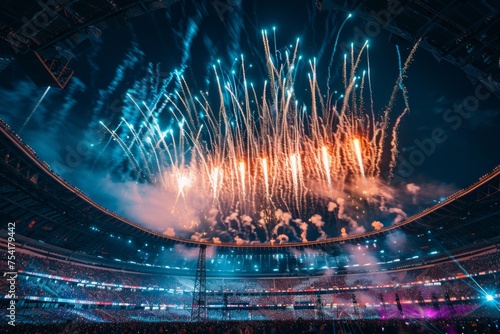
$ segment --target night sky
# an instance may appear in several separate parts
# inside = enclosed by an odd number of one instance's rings
[[[203,5],[184,0],[170,8],[128,20],[127,26],[120,29],[104,31],[100,39],[93,40],[93,48],[78,55],[70,62],[76,73],[66,89],[51,88],[27,124],[26,121],[47,87],[36,87],[15,63],[0,74],[0,115],[37,153],[53,170],[88,194],[99,203],[122,215],[158,231],[165,231],[170,225],[161,226],[148,224],[149,216],[130,207],[155,207],[149,215],[162,215],[154,198],[133,203],[140,190],[128,188],[128,179],[119,175],[126,168],[118,157],[121,149],[113,142],[103,151],[109,137],[98,121],[103,121],[111,130],[118,125],[121,117],[128,117],[134,110],[125,94],[132,91],[138,100],[151,101],[163,93],[160,82],[171,79],[174,70],[182,72],[193,92],[212,89],[214,84],[212,66],[220,59],[222,68],[231,71],[234,58],[244,54],[247,70],[247,79],[262,89],[263,81],[267,79],[261,31],[267,28],[274,54],[282,54],[300,37],[300,53],[304,59],[318,58],[318,81],[324,88],[328,77],[328,67],[339,28],[346,17],[346,13],[318,12],[312,1],[284,5],[278,1],[244,1],[230,1],[230,6],[217,8],[208,1]],[[404,80],[409,96],[410,113],[402,119],[399,132],[399,157],[395,172],[395,187],[413,183],[419,187],[418,205],[406,210],[409,215],[474,182],[500,164],[500,111],[498,98],[484,88],[470,82],[463,71],[444,61],[439,61],[426,50],[418,49]],[[370,69],[376,110],[382,110],[388,101],[399,72],[397,46],[390,42],[390,33],[382,31],[369,41]],[[363,28],[366,23],[354,17],[347,21],[339,35],[339,42],[333,60],[330,84],[333,90],[341,89],[340,77],[343,54],[355,35],[356,27]],[[297,95],[307,95],[307,65],[297,73]],[[164,113],[158,118],[161,128],[175,127],[178,121]],[[413,45],[405,43],[398,46],[403,62]],[[395,110],[405,107],[400,95]],[[179,237],[179,227],[174,227]],[[174,82],[167,89],[174,89]]]

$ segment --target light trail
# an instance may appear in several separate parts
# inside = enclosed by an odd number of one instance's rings
[[[330,157],[326,146],[322,146],[321,151],[322,156],[322,160],[325,176],[326,174],[327,184],[330,189],[332,186],[332,184],[330,172]]]
[[[38,108],[41,103],[44,99],[51,87],[49,85],[32,110],[30,114],[18,132],[19,136],[20,135]]]
[[[353,139],[353,143],[357,160],[359,165],[359,170],[361,175],[364,180],[365,177],[365,172],[363,163],[362,154],[360,143],[358,138]]]

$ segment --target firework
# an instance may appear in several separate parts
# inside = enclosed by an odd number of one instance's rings
[[[103,124],[122,149],[138,178],[142,177],[162,187],[165,192],[174,194],[175,200],[164,204],[173,215],[183,209],[178,206],[189,206],[194,202],[201,213],[215,208],[225,216],[238,211],[249,216],[261,213],[262,225],[266,225],[269,212],[283,208],[295,216],[310,217],[319,203],[337,202],[342,208],[339,219],[345,218],[344,198],[356,200],[355,207],[361,212],[366,212],[359,206],[373,194],[358,184],[358,180],[381,180],[381,170],[390,172],[395,165],[397,150],[397,128],[406,109],[394,117],[397,121],[391,124],[390,117],[393,113],[395,92],[403,83],[399,80],[388,105],[380,115],[374,111],[369,73],[367,89],[365,85],[366,70],[359,74],[358,68],[367,45],[357,54],[351,51],[350,63],[344,58],[343,71],[344,92],[337,100],[323,97],[317,78],[317,63],[315,58],[308,63],[308,79],[309,95],[302,103],[295,89],[298,69],[303,66],[298,52],[299,39],[292,52],[285,52],[284,59],[279,61],[270,53],[268,34],[263,30],[262,35],[268,77],[260,93],[246,78],[244,57],[240,58],[241,68],[238,78],[226,75],[219,67],[213,66],[218,102],[214,104],[213,97],[207,92],[193,93],[183,75],[177,72],[178,89],[172,92],[163,92],[161,101],[156,100],[153,107],[138,103],[128,94],[143,119],[139,131],[125,121],[125,131],[132,135],[128,142]],[[166,112],[178,121],[178,129],[160,130],[158,116]],[[363,97],[366,93],[370,95],[371,107],[366,111]]]
[[[362,153],[359,140],[358,138],[353,139],[354,149],[359,166],[360,173],[363,179],[365,178],[365,173],[363,164]]]

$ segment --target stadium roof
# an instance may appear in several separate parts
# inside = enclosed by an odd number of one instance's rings
[[[500,95],[500,72],[497,65],[500,60],[500,17],[500,8],[497,1],[484,1],[476,2],[443,0],[428,2],[413,0],[408,1],[360,0],[316,0],[317,6],[322,10],[333,10],[354,13],[360,18],[370,23],[363,27],[359,27],[357,39],[364,40],[371,37],[383,28],[392,34],[392,38],[398,44],[405,40],[411,43],[421,39],[420,47],[430,51],[437,59],[447,61],[464,70],[473,82],[479,81]],[[63,88],[72,76],[72,71],[68,66],[71,57],[92,47],[93,40],[100,37],[103,30],[119,28],[125,25],[128,19],[172,6],[181,0],[122,0],[62,1],[50,0],[45,2],[24,0],[11,0],[0,3],[0,38],[16,55],[22,66],[36,83],[42,86],[53,85],[54,81]]]
[[[396,44],[413,43],[420,40],[420,46],[433,54],[439,60],[444,60],[464,70],[474,84],[479,81],[483,84],[496,92],[497,97],[500,93],[500,73],[499,69],[500,53],[500,6],[498,1],[454,1],[444,0],[426,1],[412,0],[408,1],[358,0],[354,1],[340,0],[318,0],[317,5],[322,10],[334,10],[352,13],[366,21],[366,25],[358,28],[356,38],[363,41],[377,34],[383,28],[391,33],[391,38]]]
[[[312,274],[329,269],[343,270],[347,265],[370,266],[376,262],[385,264],[390,268],[419,264],[439,256],[455,254],[499,243],[500,230],[500,167],[494,170],[469,187],[454,194],[445,200],[398,224],[376,231],[355,235],[305,243],[272,244],[212,244],[168,237],[149,230],[123,218],[96,203],[82,192],[52,172],[49,165],[39,160],[35,152],[28,146],[2,122],[0,129],[0,215],[5,220],[16,223],[16,241],[43,250],[62,254],[68,257],[118,267],[141,265],[169,271],[184,270],[186,274],[194,269],[199,245],[211,245],[216,251],[206,270],[221,274],[237,273],[262,275],[291,273]],[[372,258],[372,263],[358,263],[356,251],[362,251],[365,258]],[[2,230],[2,235],[7,236],[7,230]]]
[[[100,37],[103,30],[120,28],[126,25],[128,19],[148,13],[155,10],[167,8],[180,0],[116,0],[112,1],[100,0],[72,1],[50,0],[46,1],[8,0],[0,3],[0,38],[20,62],[23,68],[36,84],[43,86],[56,84],[63,89],[74,74],[69,64],[73,56],[91,48],[95,39]]]

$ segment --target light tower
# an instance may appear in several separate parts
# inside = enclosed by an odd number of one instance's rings
[[[194,322],[207,321],[206,292],[206,245],[201,245],[199,249],[199,253],[197,267],[196,275],[193,293],[193,297],[191,313],[191,321]]]

